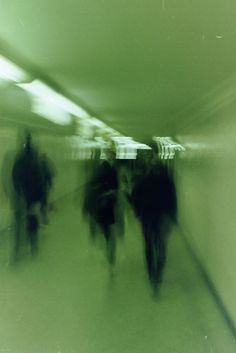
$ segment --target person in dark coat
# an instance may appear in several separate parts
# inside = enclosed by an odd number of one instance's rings
[[[112,151],[107,151],[107,159],[102,160],[100,164],[97,166],[96,171],[92,177],[86,189],[84,205],[84,211],[87,212],[102,231],[106,242],[107,254],[108,261],[112,266],[115,261],[115,235],[113,231],[113,227],[116,222],[116,208],[117,204],[118,182],[118,177],[116,168],[114,164],[114,157]],[[92,222],[93,230],[95,226]]]
[[[14,208],[16,228],[15,235],[15,239],[14,260],[19,256],[20,248],[24,241],[23,240],[24,234],[23,229],[25,226],[26,232],[26,240],[30,245],[32,254],[36,253],[38,245],[38,236],[39,220],[37,210],[37,208],[44,196],[44,192],[45,188],[42,168],[40,162],[40,158],[37,150],[32,146],[31,135],[27,132],[25,143],[17,155],[13,164],[12,173],[12,180],[15,197],[15,204]]]
[[[164,268],[166,262],[167,244],[167,239],[170,228],[172,222],[175,222],[176,218],[177,205],[176,200],[176,195],[174,183],[166,167],[159,162],[143,170],[143,174],[138,177],[131,193],[129,199],[141,224],[144,241],[146,264],[150,281],[155,291],[157,287],[157,284],[161,282]]]

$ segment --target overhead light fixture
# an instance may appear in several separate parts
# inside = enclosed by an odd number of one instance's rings
[[[111,139],[115,142],[116,148],[116,158],[119,159],[136,159],[139,150],[141,149],[150,150],[151,148],[150,146],[140,143],[136,142],[132,137],[124,136],[115,136]]]
[[[176,142],[170,137],[153,137],[153,142],[154,140],[157,144],[158,150],[158,154],[161,159],[173,159],[175,155],[176,151],[185,151],[185,148],[180,144]]]
[[[34,80],[33,82],[29,83],[18,84],[18,86],[27,91],[39,99],[42,98],[45,103],[46,101],[50,104],[56,106],[61,109],[81,119],[89,118],[90,116],[88,112],[72,101],[64,96],[58,93],[41,81],[39,80]]]
[[[18,83],[27,81],[27,80],[29,77],[29,75],[22,69],[12,62],[6,58],[4,56],[0,55],[0,80],[7,81],[16,82]]]
[[[66,125],[70,123],[71,121],[71,117],[69,113],[61,109],[56,105],[51,102],[48,101],[43,98],[38,99],[34,98],[32,102],[32,111],[37,114],[57,124],[62,125]]]
[[[31,75],[10,60],[1,55],[0,56],[0,84],[6,82],[13,82],[19,87],[26,91],[31,95],[32,103],[32,110],[36,113],[52,121],[63,125],[69,123],[71,120],[71,115],[85,121],[88,121],[88,125],[97,127],[110,137],[117,136],[121,136],[120,133],[110,127],[103,122],[96,118],[91,116],[87,111],[69,99],[57,92],[42,81],[38,79],[36,79],[29,83],[29,79],[32,79]]]
[[[94,117],[91,117],[90,120],[91,124],[94,126],[102,128],[106,127],[106,124],[100,120]]]
[[[151,147],[145,144],[137,142],[131,137],[126,136],[122,136],[120,135],[121,136],[116,136],[112,137],[112,140],[118,145],[123,145],[131,147],[131,146],[137,149],[140,149],[151,150]]]

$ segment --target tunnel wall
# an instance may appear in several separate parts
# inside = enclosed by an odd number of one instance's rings
[[[236,123],[235,116],[236,112],[235,85],[232,81],[225,87],[221,87],[204,101],[197,111],[192,110],[192,118],[190,117],[189,125],[183,135],[179,137],[186,148],[185,152],[178,156],[175,162],[176,172],[176,183],[178,196],[179,222],[184,235],[203,267],[228,315],[236,328],[236,276],[235,272],[236,266],[236,148]]]

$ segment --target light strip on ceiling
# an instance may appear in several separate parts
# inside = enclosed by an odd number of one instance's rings
[[[158,154],[161,159],[173,159],[175,155],[176,152],[179,151],[177,152],[185,151],[185,148],[180,144],[176,142],[170,137],[155,137],[154,135],[153,139],[157,144],[158,150]]]
[[[6,58],[0,55],[0,79],[4,81],[21,82],[23,82],[27,80],[28,76],[28,74],[22,69],[12,62]]]
[[[1,55],[0,56],[0,83],[7,81],[14,82],[19,87],[31,94],[33,105],[33,111],[57,123],[64,125],[70,122],[70,116],[72,115],[80,119],[87,121],[88,125],[99,127],[110,136],[114,136],[121,135],[116,131],[98,119],[90,116],[88,112],[77,104],[51,88],[42,81],[37,79],[29,83],[25,83],[32,77],[28,73],[8,59]]]
[[[39,80],[35,80],[30,83],[20,84],[18,84],[18,86],[27,91],[37,98],[41,98],[45,101],[47,101],[51,104],[56,106],[61,109],[81,119],[89,118],[90,117],[89,113],[78,105],[74,103],[69,99],[58,93],[41,81]]]

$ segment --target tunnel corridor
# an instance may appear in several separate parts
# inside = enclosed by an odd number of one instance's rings
[[[0,284],[0,353],[232,353],[236,351],[236,139],[236,64],[236,3],[232,0],[95,0],[0,0]],[[92,239],[96,226],[104,233]],[[116,262],[111,249],[117,239]],[[164,264],[167,245],[167,260]]]

